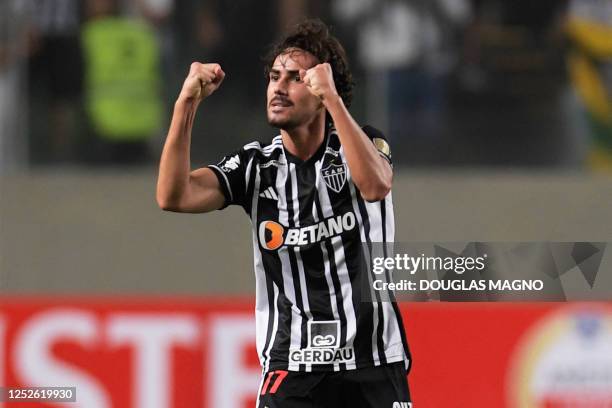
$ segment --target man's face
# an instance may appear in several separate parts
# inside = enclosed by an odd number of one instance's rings
[[[292,129],[310,122],[315,117],[319,115],[323,106],[319,98],[312,94],[301,80],[299,73],[300,69],[307,70],[318,64],[316,57],[305,51],[298,49],[289,49],[277,56],[270,70],[267,92],[267,117],[270,125],[283,129]]]

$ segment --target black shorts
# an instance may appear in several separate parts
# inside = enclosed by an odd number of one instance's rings
[[[335,372],[299,372],[280,370],[272,370],[264,374],[258,397],[258,408],[397,408],[412,408],[405,367],[401,362],[388,365],[361,369]]]

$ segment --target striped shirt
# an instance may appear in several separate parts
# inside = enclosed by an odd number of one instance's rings
[[[394,238],[394,218],[391,192],[380,202],[365,202],[353,180],[336,130],[330,128],[317,152],[308,160],[302,161],[284,149],[280,134],[268,144],[253,142],[226,157],[218,164],[209,166],[217,176],[226,199],[224,208],[229,205],[241,205],[252,221],[254,265],[256,280],[256,346],[264,371],[279,369],[294,371],[334,371],[370,367],[402,361],[409,367],[410,359],[402,322],[397,305],[391,302],[362,302],[360,273],[366,269],[361,243],[392,242]],[[381,132],[366,125],[363,130],[390,164],[391,158],[387,142]]]

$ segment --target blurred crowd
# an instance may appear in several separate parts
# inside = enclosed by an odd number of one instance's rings
[[[431,165],[578,166],[610,167],[612,155],[612,0],[274,0],[266,1],[230,0],[1,0],[0,5],[0,169],[46,164],[151,164],[157,160],[174,101],[191,60],[220,62],[228,76],[222,90],[203,108],[194,133],[193,150],[195,165],[206,163],[252,139],[266,139],[272,132],[264,121],[265,81],[261,59],[270,43],[304,17],[318,17],[327,22],[346,47],[358,85],[353,111],[360,122],[373,124],[389,135],[396,163],[407,165]]]

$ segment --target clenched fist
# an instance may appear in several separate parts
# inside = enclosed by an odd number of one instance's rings
[[[317,96],[324,102],[338,95],[333,78],[333,74],[331,66],[328,62],[327,63],[319,64],[307,70],[301,69],[299,73],[301,79],[305,84],[313,95]]]
[[[218,89],[224,79],[225,75],[219,64],[214,63],[206,64],[195,62],[191,64],[189,73],[184,83],[178,99],[192,100],[198,103]]]

